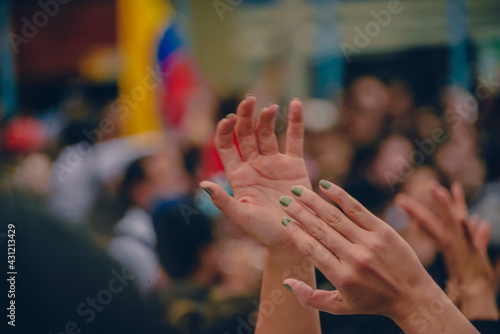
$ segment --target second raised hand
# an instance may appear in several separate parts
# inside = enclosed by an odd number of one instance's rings
[[[283,219],[284,229],[299,251],[317,267],[333,284],[338,290],[332,291],[316,290],[307,284],[296,279],[288,279],[284,281],[291,288],[302,305],[336,314],[381,314],[390,317],[407,333],[419,333],[421,329],[415,326],[415,319],[419,317],[417,310],[422,307],[427,307],[433,302],[439,301],[443,309],[442,315],[443,321],[431,323],[428,327],[428,332],[459,333],[478,333],[429,276],[408,244],[390,227],[371,213],[341,188],[327,181],[320,181],[321,191],[339,206],[341,210],[330,204],[313,192],[300,186],[296,186],[291,189],[294,196],[286,195],[281,198],[280,202],[289,217]]]
[[[286,249],[291,247],[291,243],[286,234],[275,222],[280,220],[284,213],[278,202],[281,195],[295,184],[301,185],[305,188],[312,189],[303,157],[304,131],[302,111],[302,105],[300,101],[294,100],[289,104],[288,123],[286,141],[286,152],[281,154],[278,150],[278,143],[274,130],[276,117],[279,111],[278,105],[272,104],[262,110],[257,125],[254,124],[254,108],[256,100],[255,96],[247,96],[239,105],[236,113],[220,121],[217,127],[215,142],[218,152],[224,166],[227,178],[235,196],[230,197],[222,187],[212,182],[204,181],[200,184],[211,196],[213,203],[227,216],[261,244],[270,249]],[[235,135],[239,146],[239,151],[234,142]]]

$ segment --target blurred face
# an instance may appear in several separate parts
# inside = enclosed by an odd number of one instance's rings
[[[390,102],[388,106],[388,112],[392,115],[398,117],[403,116],[408,113],[411,109],[413,105],[413,98],[411,94],[406,85],[401,82],[394,82],[389,85],[389,96]]]
[[[354,83],[346,100],[343,107],[344,126],[350,139],[357,145],[366,145],[374,141],[379,135],[383,125],[383,120],[386,114],[388,105],[388,96],[386,87],[381,82],[376,79],[368,77],[360,79]]]
[[[438,177],[436,172],[434,169],[427,167],[419,167],[414,172],[406,181],[403,186],[402,192],[407,194],[429,209],[435,212],[435,208],[429,188],[432,182],[438,182]],[[418,256],[424,267],[429,267],[434,261],[438,251],[437,245],[430,235],[421,228],[419,224],[411,220],[410,223],[402,235],[414,250]]]
[[[189,185],[188,176],[182,164],[181,155],[175,150],[165,148],[154,156],[147,160],[144,166],[147,178],[146,181],[153,199],[158,198],[169,198],[187,192]]]
[[[413,149],[412,143],[406,137],[395,135],[386,139],[382,144],[373,165],[373,173],[375,178],[375,182],[380,185],[386,185],[387,180],[386,175],[399,175],[399,170],[403,161],[408,161],[408,160]]]
[[[436,129],[442,129],[443,125],[441,124],[441,120],[433,113],[431,107],[423,107],[418,109],[417,114],[418,112],[416,123],[416,127],[417,133],[420,138],[432,138],[432,132]]]
[[[456,181],[462,184],[467,195],[470,196],[474,196],[482,186],[486,176],[486,170],[484,162],[479,157],[472,153],[463,145],[459,145],[449,142],[440,149],[436,154],[435,159],[437,167],[444,173],[450,182]]]

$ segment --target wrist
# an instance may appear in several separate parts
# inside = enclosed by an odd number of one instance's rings
[[[436,319],[446,316],[447,313],[460,312],[446,295],[442,289],[429,277],[429,282],[409,291],[408,295],[401,298],[401,303],[398,303],[393,313],[388,316],[406,333],[429,332],[429,329],[433,326]]]
[[[478,280],[463,286],[463,291],[460,300],[460,309],[467,319],[472,320],[489,320],[498,321],[500,315],[496,301],[496,293],[494,287],[486,280]]]
[[[281,279],[284,280],[287,278],[294,278],[302,281],[314,287],[315,285],[315,267],[307,258],[294,247],[294,248],[286,250],[283,249],[277,250],[266,249],[266,267],[274,271],[280,272]]]

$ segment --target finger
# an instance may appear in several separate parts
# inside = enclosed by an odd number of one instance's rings
[[[478,214],[474,214],[469,217],[468,223],[473,233],[474,235],[475,233],[475,232],[480,223],[481,219],[479,215]]]
[[[217,126],[216,130],[215,141],[215,145],[226,172],[226,173],[230,174],[234,170],[238,168],[241,164],[241,159],[237,148],[234,143],[234,128],[237,120],[237,116],[231,113],[228,117],[220,121]]]
[[[237,106],[237,113],[238,117],[235,129],[241,155],[243,161],[247,161],[255,158],[259,155],[257,141],[255,135],[253,119],[253,110],[255,105],[256,99],[254,96],[248,96]]]
[[[333,278],[337,277],[336,273],[340,273],[342,266],[339,258],[317,240],[307,233],[301,225],[294,221],[286,220],[286,217],[283,221],[284,228],[289,238],[300,252],[313,264],[326,275]]]
[[[474,231],[472,228],[471,224],[469,224],[466,220],[462,220],[460,221],[462,226],[464,235],[466,239],[470,246],[473,246],[474,242]]]
[[[474,236],[474,242],[477,248],[478,248],[482,255],[486,255],[489,243],[491,236],[491,224],[487,221],[482,221],[479,225],[476,232]]]
[[[232,220],[237,222],[243,218],[241,218],[242,212],[241,203],[233,197],[228,194],[220,185],[212,182],[206,181],[202,181],[199,185],[207,192],[211,199],[213,204]]]
[[[459,218],[464,220],[467,219],[468,215],[468,209],[465,196],[464,190],[461,184],[457,182],[454,182],[451,187],[451,192],[455,206],[456,214]]]
[[[304,137],[304,127],[302,109],[302,103],[297,99],[295,99],[290,102],[289,107],[288,125],[287,129],[286,146],[286,154],[290,156],[302,158],[303,157]]]
[[[344,190],[336,185],[323,179],[320,183],[320,189],[326,196],[339,205],[342,210],[354,223],[363,228],[370,231],[378,229],[381,221]]]
[[[277,138],[274,131],[275,125],[275,121],[279,108],[276,104],[272,104],[269,108],[264,108],[260,115],[259,121],[256,128],[256,134],[259,148],[261,155],[270,155],[278,153],[278,143]]]
[[[330,228],[325,222],[305,208],[303,205],[287,196],[283,196],[280,200],[283,209],[287,214],[301,225],[309,235],[318,241],[336,255],[340,259],[344,258],[345,251],[349,246],[349,241],[347,240],[334,229]]]
[[[286,284],[292,289],[294,294],[302,306],[310,308],[316,309],[334,314],[353,314],[352,310],[344,303],[341,293],[337,290],[333,291],[315,290],[305,283],[294,279],[288,279],[283,282]]]
[[[433,238],[439,242],[445,231],[444,230],[443,223],[427,208],[411,197],[405,194],[398,194],[395,199],[395,203],[404,210],[411,217],[419,224],[419,226],[429,233]]]
[[[460,229],[460,221],[454,214],[452,209],[451,200],[452,202],[451,196],[447,189],[442,186],[435,184],[437,185],[432,185],[430,189],[437,209],[439,218],[446,224],[456,231]]]
[[[358,242],[364,238],[366,230],[365,230],[354,223],[348,218],[336,207],[327,202],[314,192],[301,186],[294,186],[291,191],[299,202],[316,214],[320,218],[329,226],[334,229],[351,242]]]

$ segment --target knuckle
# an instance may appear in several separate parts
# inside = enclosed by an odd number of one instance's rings
[[[342,217],[339,213],[335,212],[330,212],[327,216],[325,220],[326,220],[327,224],[333,227],[337,226],[341,223],[342,219]]]
[[[354,262],[356,266],[360,269],[365,269],[370,268],[374,260],[374,254],[368,251],[364,251],[366,252],[360,252],[354,256]]]
[[[355,201],[350,208],[352,213],[356,214],[360,214],[364,211],[363,208],[363,207],[359,202]]]
[[[370,252],[376,254],[381,252],[384,248],[384,242],[379,238],[373,238],[369,240],[368,240],[366,244],[367,247]]]
[[[321,241],[326,239],[327,235],[327,231],[325,227],[321,224],[317,224],[314,224],[311,226],[310,235],[316,239]]]
[[[382,228],[377,231],[377,237],[378,241],[377,241],[379,244],[384,243],[390,242],[393,238],[394,233],[397,233],[391,227],[387,226],[383,226]]]
[[[446,236],[441,236],[440,240],[439,240],[441,244],[441,248],[444,249],[449,250],[452,246],[453,243],[450,237]]]
[[[311,242],[307,242],[303,244],[301,248],[302,249],[302,253],[307,257],[311,257],[315,255],[316,251],[316,246]]]
[[[340,287],[347,290],[352,289],[356,284],[356,275],[350,271],[346,271],[339,277],[338,282]]]

